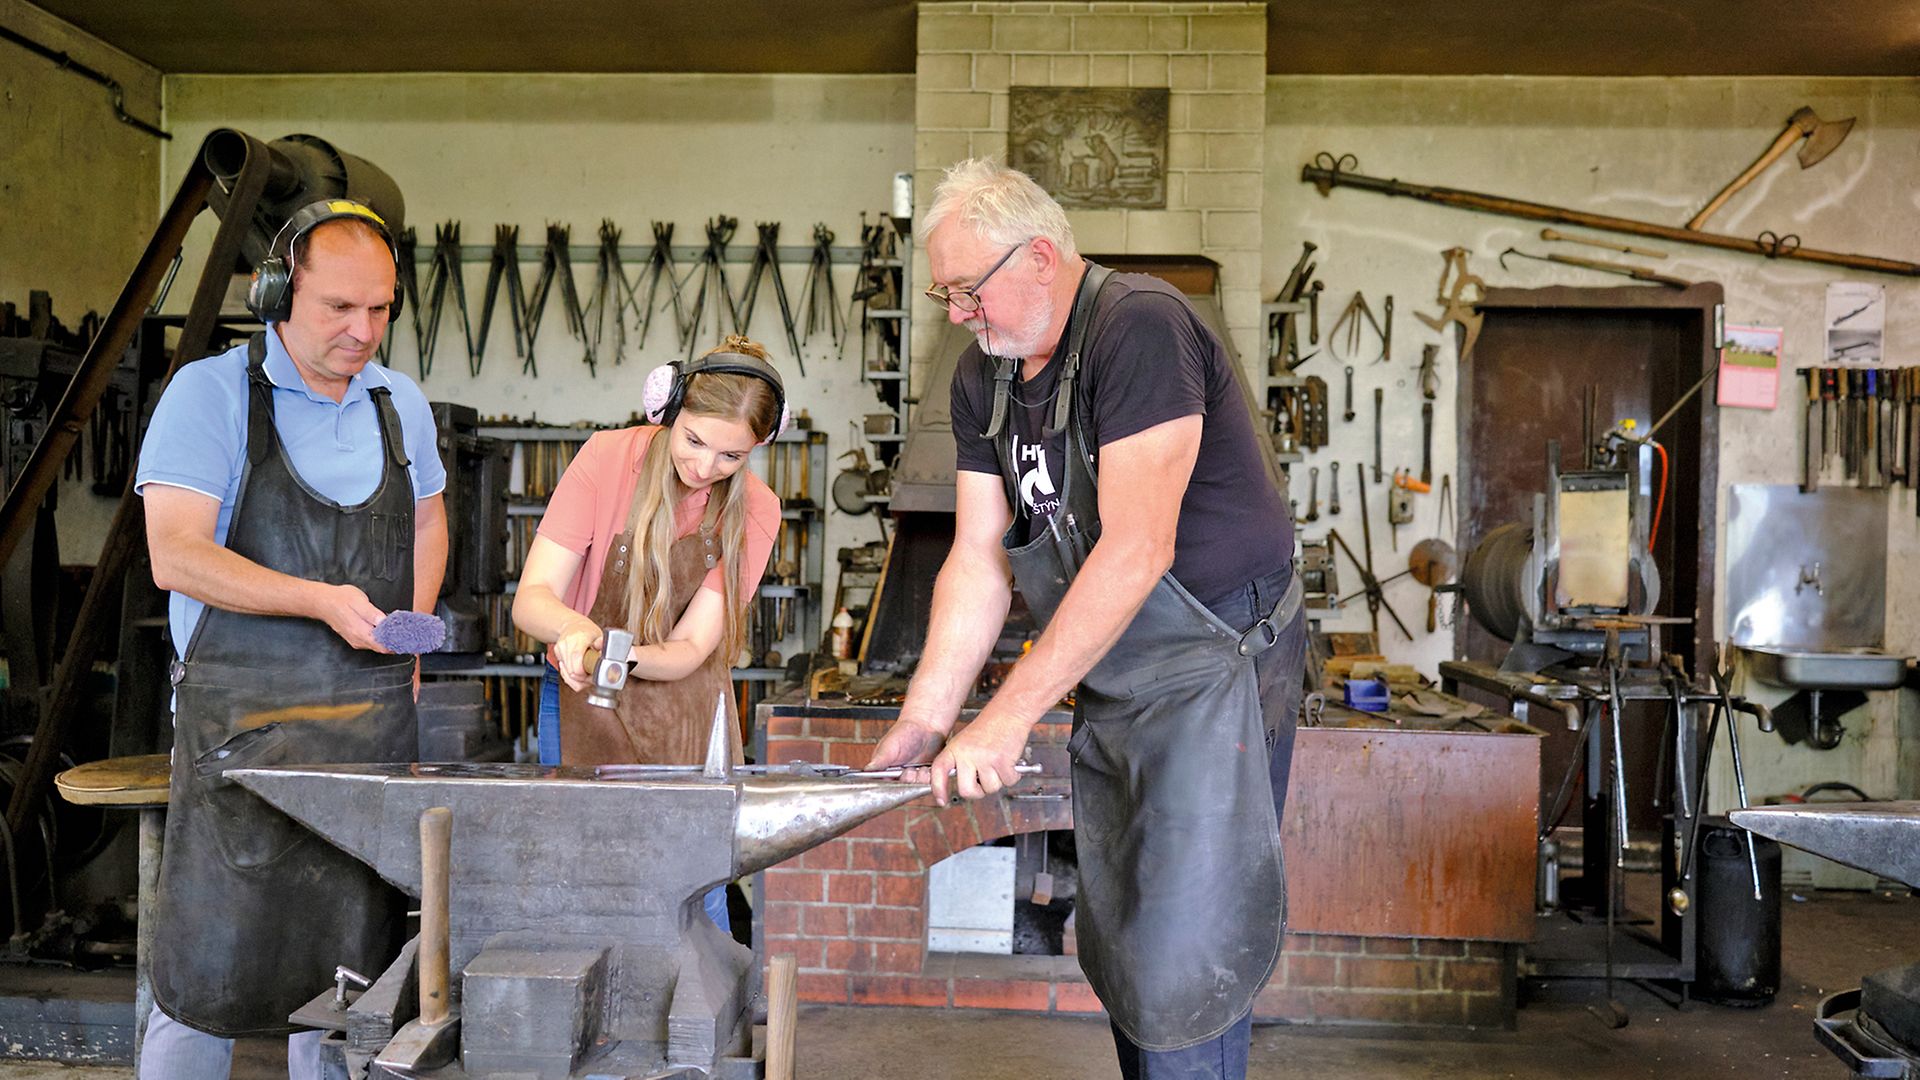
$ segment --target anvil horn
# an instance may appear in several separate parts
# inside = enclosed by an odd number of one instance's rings
[[[1920,801],[1904,801],[1770,806],[1730,810],[1729,817],[1735,825],[1772,839],[1915,888],[1920,888]]]
[[[882,781],[816,780],[748,778],[742,781],[736,818],[735,875],[744,876],[778,863],[846,832],[872,818],[930,793],[930,785]]]

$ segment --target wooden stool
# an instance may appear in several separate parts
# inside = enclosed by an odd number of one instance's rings
[[[114,758],[83,764],[55,776],[56,789],[72,804],[139,809],[137,894],[135,1035],[134,1060],[136,1077],[145,1030],[152,1007],[149,967],[154,928],[152,914],[163,846],[165,811],[169,795],[170,757],[167,753]]]

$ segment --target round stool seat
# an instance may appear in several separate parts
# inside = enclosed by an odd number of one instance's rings
[[[56,774],[55,787],[68,802],[80,805],[135,807],[165,806],[169,798],[170,758],[166,753],[111,758],[84,764]]]

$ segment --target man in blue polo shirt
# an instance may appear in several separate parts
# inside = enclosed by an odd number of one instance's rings
[[[395,245],[383,219],[361,203],[333,199],[302,208],[283,227],[254,276],[247,303],[268,326],[247,344],[181,368],[163,393],[144,443],[138,473],[156,585],[171,592],[175,743],[151,972],[155,1002],[142,1051],[142,1078],[226,1078],[235,1037],[292,1032],[286,1016],[331,982],[336,964],[376,972],[390,959],[404,906],[370,870],[224,778],[226,769],[304,763],[413,760],[417,755],[413,659],[387,654],[372,638],[374,628],[390,611],[432,611],[447,557],[444,480],[430,408],[416,383],[371,361],[398,303]],[[297,1035],[288,1044],[293,1075],[318,1075],[317,1040]]]

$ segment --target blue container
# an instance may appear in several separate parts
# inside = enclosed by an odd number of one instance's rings
[[[1344,685],[1345,704],[1350,708],[1370,712],[1380,712],[1387,710],[1389,699],[1389,692],[1385,683],[1373,679],[1359,680],[1349,678]]]

